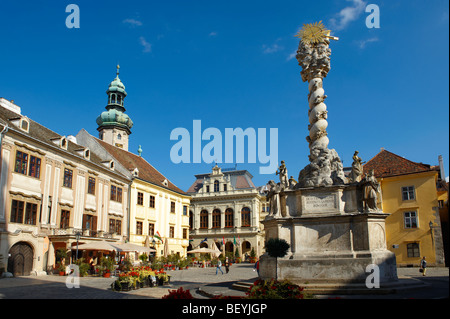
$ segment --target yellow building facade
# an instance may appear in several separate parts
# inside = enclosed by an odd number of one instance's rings
[[[189,213],[190,197],[166,188],[160,187],[147,181],[135,177],[131,186],[130,221],[130,242],[139,245],[145,245],[146,241],[152,247],[156,249],[156,256],[162,256],[172,254],[177,254],[181,256],[186,256],[187,248],[189,244]]]
[[[390,214],[386,221],[386,237],[388,249],[395,253],[398,266],[418,266],[421,259],[425,256],[429,266],[444,266],[444,253],[437,190],[438,172],[429,165],[413,162],[390,152],[383,150],[364,165],[364,172],[374,169],[377,178],[381,186],[381,205],[384,213]]]

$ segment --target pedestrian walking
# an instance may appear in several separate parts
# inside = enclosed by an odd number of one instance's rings
[[[230,272],[229,271],[229,268],[230,264],[227,256],[225,260],[225,265],[226,273]]]
[[[219,258],[218,260],[216,270],[216,274],[217,276],[219,269],[222,273],[223,275],[223,270],[221,268],[222,264]]]
[[[259,268],[259,260],[255,263],[254,268],[255,269],[256,269],[258,276],[259,277],[260,277]]]
[[[420,272],[422,272],[423,276],[426,276],[426,272],[427,264],[425,256],[424,256],[421,261],[420,264]]]

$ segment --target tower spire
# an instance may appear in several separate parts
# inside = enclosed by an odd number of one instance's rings
[[[118,78],[120,70],[120,66],[118,63],[116,67],[117,69],[116,74]]]

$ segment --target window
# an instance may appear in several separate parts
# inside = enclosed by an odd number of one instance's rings
[[[89,177],[88,184],[88,194],[90,194],[95,195],[95,191],[96,179],[92,177]]]
[[[183,209],[183,215],[186,216],[188,215],[188,206],[185,206],[184,204]]]
[[[214,209],[212,215],[212,228],[220,228],[221,226],[221,211],[218,209]]]
[[[404,201],[407,200],[414,200],[415,198],[415,191],[414,186],[408,186],[406,187],[402,187],[402,198]]]
[[[192,211],[189,211],[189,229],[191,229],[192,230],[194,226],[193,213]]]
[[[13,223],[21,223],[23,222],[24,202],[22,201],[12,200],[11,211],[10,222]]]
[[[417,228],[418,226],[417,213],[415,212],[405,212],[404,214],[404,218],[405,228]]]
[[[61,216],[60,227],[61,229],[65,229],[69,228],[70,216],[70,211],[66,210],[62,210],[61,212]]]
[[[214,192],[219,192],[219,181],[216,180],[214,183]]]
[[[234,225],[234,213],[233,209],[229,208],[227,208],[225,212],[225,227],[228,228],[233,227]]]
[[[143,223],[139,221],[137,221],[136,224],[136,234],[138,235],[142,235],[143,225]]]
[[[63,186],[65,187],[72,188],[72,184],[73,172],[72,170],[66,168],[64,171],[64,179]]]
[[[150,196],[149,207],[151,208],[155,208],[155,196],[151,195]]]
[[[36,225],[37,211],[37,204],[27,203],[26,204],[25,217],[24,224],[32,225]]]
[[[250,209],[248,207],[244,207],[241,212],[241,226],[244,227],[249,227],[251,226],[250,219],[251,221],[250,214]]]
[[[207,229],[208,227],[208,211],[204,210],[203,209],[200,213],[200,228],[203,229]]]
[[[40,178],[40,173],[41,159],[37,157],[33,156],[30,156],[30,162],[29,173],[28,175],[32,177],[39,178]]]
[[[137,205],[143,205],[143,201],[144,197],[143,193],[139,192],[137,194]]]
[[[187,239],[188,237],[187,232],[188,234],[188,232],[186,228],[183,228],[183,239]]]
[[[111,233],[121,234],[121,220],[111,219],[110,218],[109,231]]]
[[[210,185],[206,186],[206,192],[210,193],[208,192],[210,192],[210,187],[208,186]]]
[[[18,151],[16,153],[15,172],[23,174],[25,174],[27,173],[28,155],[28,154]]]
[[[407,244],[407,257],[420,257],[420,250],[419,243],[411,243]]]
[[[171,201],[171,207],[170,211],[171,213],[175,213],[175,202]]]
[[[111,184],[111,189],[110,200],[111,200],[122,203],[122,188],[112,185]]]
[[[227,191],[227,184],[223,184],[223,191]]]
[[[170,226],[169,231],[169,237],[171,238],[175,238],[174,229],[174,227],[172,226]]]
[[[30,225],[37,225],[37,209],[38,205],[33,203],[25,203],[24,201],[12,200],[10,220],[11,223],[18,223]]]
[[[84,214],[83,217],[83,223],[82,228],[86,230],[96,231],[95,230],[97,229],[97,217],[92,215]]]
[[[155,224],[151,223],[149,223],[149,227],[148,234],[150,236],[154,236],[155,232]]]

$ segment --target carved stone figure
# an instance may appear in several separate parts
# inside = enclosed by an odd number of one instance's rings
[[[358,155],[359,151],[355,151],[353,158],[352,169],[349,177],[349,181],[352,182],[360,182],[362,178],[363,172],[363,164],[362,160]]]
[[[369,171],[361,182],[363,189],[363,200],[364,210],[369,211],[378,210],[377,203],[377,195],[379,191],[379,184],[377,180],[374,175],[374,171],[373,169]]]
[[[272,180],[267,183],[270,185],[270,190],[268,194],[267,193],[267,198],[269,201],[269,212],[268,216],[275,217],[281,216],[281,208],[280,195],[281,189],[280,185],[278,185]]]
[[[276,175],[280,175],[280,183],[285,186],[288,187],[289,187],[289,182],[287,169],[284,161],[281,161],[281,164],[279,168],[276,172]]]
[[[294,189],[295,185],[296,187],[297,182],[293,177],[292,175],[289,180],[289,187],[290,189]]]

